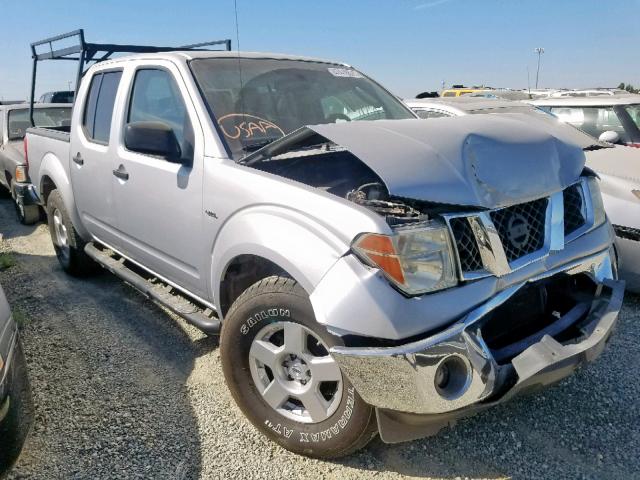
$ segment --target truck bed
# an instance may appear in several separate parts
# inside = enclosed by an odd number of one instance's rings
[[[27,129],[25,140],[26,139],[29,167],[29,177],[39,195],[43,183],[42,179],[54,169],[59,171],[60,167],[64,170],[67,186],[69,182],[70,140],[70,127],[64,127],[46,128],[37,127]]]
[[[60,126],[58,127],[32,127],[27,130],[27,134],[59,140],[64,141],[68,143],[70,140],[70,126]]]

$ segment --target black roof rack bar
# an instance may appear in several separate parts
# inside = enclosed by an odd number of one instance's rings
[[[211,47],[224,44],[224,50],[231,51],[231,39],[209,41],[185,46],[173,47],[88,43],[85,40],[83,28],[74,31],[58,35],[32,43],[31,48],[33,63],[30,102],[30,120],[33,127],[33,112],[37,67],[38,61],[49,60],[73,60],[78,62],[75,90],[76,94],[86,67],[91,61],[97,63],[109,59],[113,53],[153,53],[177,51],[188,51],[209,50],[203,47]],[[74,37],[78,38],[77,45],[68,46],[63,48],[54,49],[54,43]],[[48,45],[48,51],[37,53],[37,46]],[[71,57],[76,54],[80,55]]]
[[[226,39],[224,40],[219,40],[210,42],[206,42],[188,45],[180,47],[182,49],[196,49],[207,46],[221,45],[224,44],[226,51],[231,51],[231,39]]]

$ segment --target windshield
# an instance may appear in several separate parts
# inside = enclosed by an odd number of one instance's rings
[[[240,159],[252,151],[303,126],[347,121],[416,118],[400,101],[377,84],[352,68],[331,64],[307,61],[263,59],[214,58],[193,60],[190,65],[210,111],[214,116],[234,158]]]
[[[36,127],[52,127],[69,126],[71,117],[71,107],[66,108],[38,108],[34,109],[34,122]],[[27,128],[31,127],[31,123],[29,119],[29,108],[19,109],[10,110],[8,116],[8,136],[10,140],[15,140],[24,138],[25,134]]]

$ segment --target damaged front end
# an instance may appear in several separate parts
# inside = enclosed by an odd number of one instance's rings
[[[377,407],[378,422],[381,438],[389,444],[434,435],[443,428],[521,393],[528,393],[558,382],[583,364],[593,361],[601,354],[614,328],[623,299],[624,283],[613,280],[610,252],[603,252],[555,272],[506,289],[438,334],[396,347],[369,348],[335,347],[330,351],[365,401]]]
[[[600,354],[615,325],[625,285],[618,281],[612,231],[605,215],[596,177],[584,167],[584,154],[578,146],[567,144],[540,130],[516,128],[508,119],[468,117],[428,121],[363,122],[306,127],[247,157],[246,162],[256,168],[299,181],[342,197],[385,218],[389,232],[363,232],[354,239],[350,252],[338,260],[309,295],[317,321],[344,340],[345,346],[331,348],[331,353],[363,399],[377,409],[379,431],[384,442],[397,442],[434,434],[448,424],[523,392],[556,382]]]

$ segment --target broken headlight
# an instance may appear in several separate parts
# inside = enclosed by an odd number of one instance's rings
[[[448,231],[444,223],[433,221],[396,228],[393,235],[388,235],[369,233],[357,236],[351,248],[363,262],[373,267],[379,268],[391,282],[408,295],[416,295],[448,288],[456,285],[458,281],[453,257],[452,244]]]

